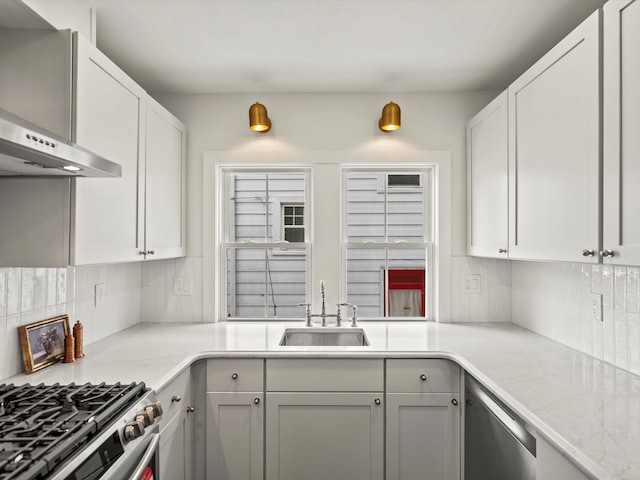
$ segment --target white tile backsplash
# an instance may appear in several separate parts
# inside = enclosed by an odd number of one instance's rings
[[[0,379],[13,375],[23,370],[17,327],[63,314],[68,314],[71,325],[79,320],[84,325],[84,340],[86,345],[140,322],[141,314],[141,263],[61,268],[0,268]],[[93,289],[94,283],[106,283],[107,291],[105,306],[98,308],[94,308]]]
[[[515,323],[626,370],[640,375],[640,268],[619,266],[511,261],[511,295],[512,321]],[[589,292],[603,294],[603,321],[596,321],[589,318],[587,305]]]
[[[202,278],[203,274],[202,265],[202,257],[188,257],[182,258],[144,262],[142,266],[142,322],[203,322],[203,317],[202,313],[203,295]],[[173,294],[174,277],[192,277],[193,294],[189,296],[177,296]]]
[[[452,316],[452,322],[511,322],[511,306],[510,283],[511,279],[510,262],[505,260],[470,257],[452,257],[451,262],[452,290],[451,308]],[[465,293],[462,288],[462,275],[480,275],[480,293]]]

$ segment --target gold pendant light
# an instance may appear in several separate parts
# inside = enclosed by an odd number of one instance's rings
[[[265,106],[257,102],[250,107],[249,111],[250,129],[257,132],[261,133],[265,133],[270,130],[272,125],[271,121],[268,117],[267,110]]]
[[[390,102],[384,106],[382,111],[382,115],[379,121],[379,127],[382,131],[387,132],[397,130],[401,128],[401,113],[399,105],[393,102]]]

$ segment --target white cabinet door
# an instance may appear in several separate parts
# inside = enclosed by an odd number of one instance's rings
[[[208,400],[206,437],[207,451],[207,478],[219,480],[263,480],[264,430],[264,411],[263,392],[232,393],[228,392],[210,392],[206,394]]]
[[[459,397],[449,394],[396,394],[387,394],[386,405],[386,470],[388,479],[405,480],[460,480],[460,416]]]
[[[382,480],[384,476],[383,466],[384,444],[384,407],[381,393],[267,393],[266,410],[266,480],[317,480],[338,479],[361,480]]]
[[[640,0],[611,0],[604,5],[604,103],[603,108],[604,122],[604,166],[603,170],[604,192],[603,196],[604,212],[603,251],[613,251],[613,256],[604,257],[605,263],[640,265],[640,223],[637,218],[640,211],[640,134],[640,38]]]
[[[145,214],[145,251],[154,252],[146,257],[152,259],[185,256],[185,223],[186,213],[185,196],[186,174],[186,127],[176,118],[155,100],[147,98],[146,140],[146,166],[145,179],[146,183]]]
[[[467,125],[467,170],[468,192],[468,254],[474,256],[506,258],[508,245],[508,122],[507,93],[506,90],[470,120]]]
[[[142,246],[142,224],[138,222],[138,210],[143,203],[144,195],[144,182],[139,182],[139,177],[144,171],[144,142],[139,141],[144,128],[146,92],[96,48],[80,35],[74,33],[76,93],[74,140],[80,145],[122,166],[122,176],[118,178],[80,178],[75,180],[75,190],[73,199],[74,217],[72,234],[71,263],[77,265],[141,260],[139,253]]]
[[[508,89],[509,117],[509,227],[509,258],[565,261],[599,262],[597,252],[600,246],[600,190],[599,186],[600,154],[600,76],[599,11],[593,14],[520,77]],[[593,256],[583,256],[583,250],[589,251],[593,251]]]
[[[175,480],[191,480],[193,463],[191,454],[192,418],[188,413],[184,412],[175,416],[170,422],[161,432],[160,437],[159,458],[160,478]]]

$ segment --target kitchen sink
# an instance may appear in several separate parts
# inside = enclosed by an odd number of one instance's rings
[[[359,328],[344,327],[340,328],[324,327],[317,328],[311,327],[305,328],[289,328],[285,330],[279,344],[281,346],[369,346],[370,344],[363,329]]]

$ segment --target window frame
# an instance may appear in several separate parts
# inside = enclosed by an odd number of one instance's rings
[[[227,300],[222,296],[220,269],[220,218],[224,207],[219,200],[222,185],[221,172],[224,168],[258,169],[275,166],[285,170],[303,168],[313,169],[313,176],[336,170],[343,166],[360,165],[370,167],[392,163],[396,167],[418,168],[429,166],[434,168],[434,212],[438,212],[433,235],[434,243],[432,255],[433,265],[433,319],[437,322],[450,322],[456,320],[452,316],[452,294],[457,288],[452,276],[460,273],[452,270],[452,254],[465,255],[464,245],[452,244],[452,235],[464,226],[464,221],[452,216],[452,209],[459,212],[460,204],[451,186],[459,184],[459,176],[454,167],[454,156],[451,151],[421,149],[401,141],[390,143],[383,139],[374,139],[358,147],[346,150],[297,148],[284,142],[266,142],[264,137],[232,150],[204,150],[203,155],[202,205],[198,205],[199,192],[196,188],[192,195],[195,203],[189,218],[196,219],[187,247],[188,255],[195,258],[202,256],[202,311],[197,310],[193,313],[205,323],[225,322],[229,320],[222,315],[220,305]],[[317,228],[312,225],[309,234],[314,244],[312,270],[307,272],[308,297],[315,307],[318,302],[319,290],[316,286],[322,278],[329,286],[336,285],[342,290],[341,256],[336,254],[337,266],[325,266],[326,259],[322,254],[322,227],[327,224],[335,225],[338,220],[334,217],[314,218]],[[326,192],[313,181],[310,197],[314,203],[323,202],[326,198]],[[202,243],[198,242],[199,225],[198,218],[202,218]],[[228,338],[227,342],[233,345],[233,338]],[[340,175],[331,178],[340,180]],[[271,328],[267,325],[256,328]]]
[[[347,299],[347,257],[349,249],[385,249],[385,259],[389,250],[411,249],[416,250],[425,249],[425,303],[424,308],[426,316],[406,317],[394,317],[384,316],[389,312],[388,277],[389,266],[387,259],[380,272],[383,289],[379,294],[382,301],[383,316],[366,319],[373,321],[435,321],[435,292],[434,275],[436,259],[434,259],[435,243],[437,233],[438,211],[437,190],[436,185],[437,173],[435,165],[412,166],[400,166],[389,163],[372,165],[342,165],[341,170],[341,226],[342,292],[343,298]],[[394,192],[409,190],[414,191],[422,189],[424,202],[423,209],[424,221],[423,242],[410,242],[401,240],[380,242],[372,241],[350,242],[348,238],[348,207],[349,203],[348,178],[351,172],[359,173],[383,174],[385,188]],[[388,174],[421,174],[420,186],[388,186]],[[388,225],[385,220],[384,229],[386,238],[388,231]]]
[[[253,249],[271,249],[274,256],[295,255],[299,256],[306,255],[305,268],[305,300],[309,297],[310,272],[312,259],[312,252],[309,233],[311,225],[308,220],[309,216],[305,214],[305,242],[285,242],[281,236],[281,226],[275,222],[281,223],[282,202],[287,202],[291,199],[302,199],[303,205],[311,205],[310,184],[312,171],[310,167],[284,167],[276,165],[252,166],[242,166],[229,165],[221,166],[218,175],[218,203],[219,221],[217,225],[219,241],[217,245],[218,255],[218,272],[219,284],[218,295],[221,300],[218,305],[219,317],[232,321],[297,321],[297,317],[282,317],[268,316],[269,305],[267,299],[269,295],[265,295],[265,317],[248,317],[228,316],[235,308],[228,309],[227,299],[232,289],[228,289],[229,281],[229,272],[227,268],[228,252],[242,248]],[[272,241],[265,240],[261,241],[237,241],[231,239],[230,218],[233,214],[230,205],[226,203],[229,198],[229,176],[240,174],[276,175],[281,174],[304,174],[305,195],[272,195],[266,190],[266,209],[271,202],[273,208],[272,217]],[[268,220],[267,220],[264,233],[268,234]],[[268,270],[265,277],[269,275]]]

